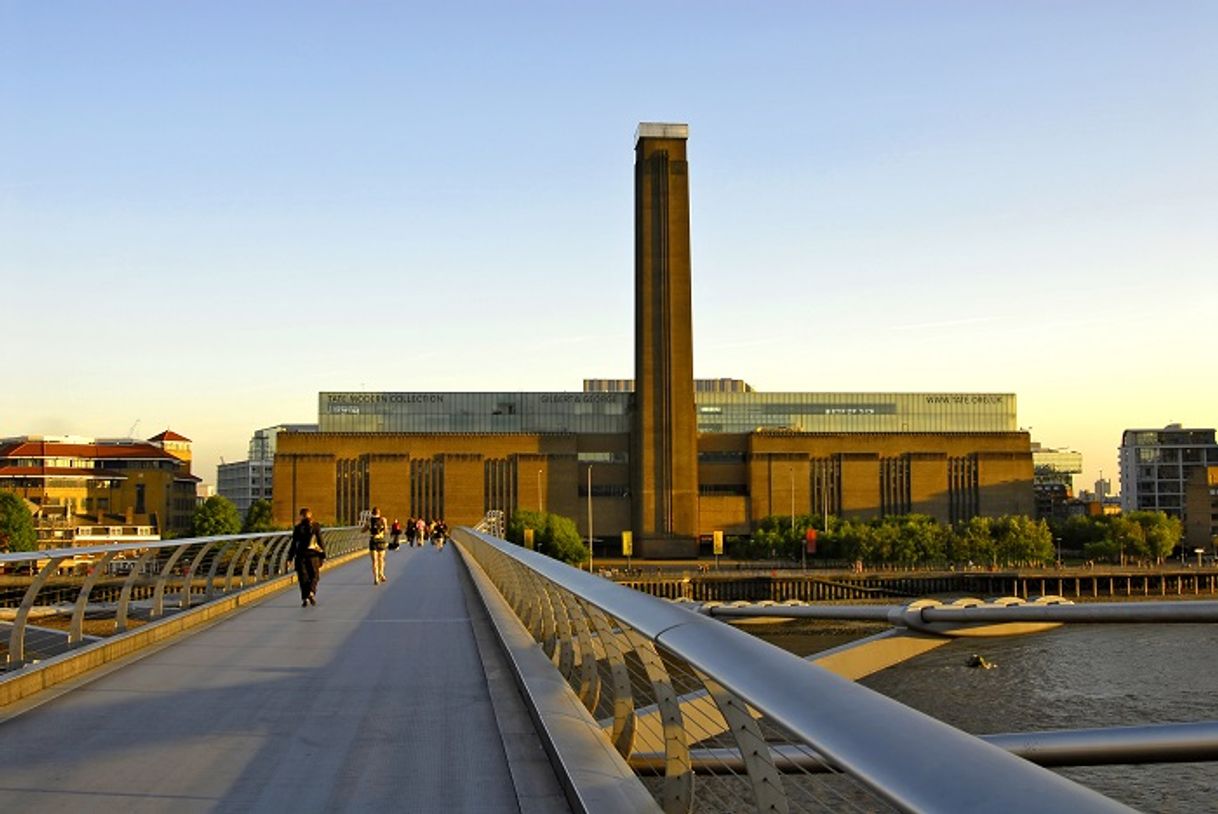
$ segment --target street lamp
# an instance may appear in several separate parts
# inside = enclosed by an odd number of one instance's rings
[[[795,491],[794,466],[789,467],[790,483],[791,517],[791,531],[793,539],[797,539],[795,532]],[[801,553],[801,568],[806,571],[806,545],[802,543],[800,547]]]
[[[588,526],[588,551],[589,553],[588,568],[590,575],[593,571],[593,521],[592,498],[592,464],[589,462],[587,470],[587,504]]]
[[[789,466],[790,490],[790,507],[791,529],[792,533],[794,533],[795,527],[795,498],[794,475],[794,468]]]

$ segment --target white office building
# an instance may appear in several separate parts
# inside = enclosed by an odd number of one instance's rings
[[[271,500],[273,467],[277,436],[279,432],[316,432],[317,424],[282,424],[256,430],[249,443],[247,460],[230,463],[221,463],[217,468],[217,493],[234,503],[240,513],[244,516],[253,502],[260,499]]]
[[[1186,521],[1186,486],[1195,471],[1218,465],[1218,444],[1215,440],[1215,429],[1188,429],[1176,423],[1161,429],[1130,429],[1124,431],[1119,451],[1121,506],[1123,511],[1149,510],[1160,511]]]

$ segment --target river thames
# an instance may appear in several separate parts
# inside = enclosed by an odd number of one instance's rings
[[[862,684],[972,734],[1218,720],[1218,629],[1211,625],[1078,625],[1033,635],[995,639],[959,640],[863,680]],[[1218,811],[1218,763],[1201,763],[1073,768],[1056,771],[1141,811],[1197,814]],[[879,629],[859,627],[847,633],[840,625],[831,630],[813,623],[792,623],[744,627],[798,655],[808,655]],[[969,668],[966,661],[975,652],[997,666],[990,670]]]

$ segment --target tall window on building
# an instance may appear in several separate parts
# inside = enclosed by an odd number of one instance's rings
[[[145,502],[145,484],[136,484],[135,490],[136,492],[135,513],[140,514],[146,513]]]
[[[950,519],[952,523],[968,520],[980,514],[980,509],[977,460],[975,455],[948,458],[948,482]]]
[[[839,497],[840,469],[839,462],[834,458],[817,458],[810,461],[811,494],[811,508],[814,513],[825,515],[834,515],[839,514]]]
[[[362,511],[370,508],[368,466],[367,455],[357,458],[337,459],[336,464],[336,519],[339,523],[352,525],[357,522]]]
[[[444,470],[443,461],[438,459],[412,459],[410,465],[411,515],[428,519],[442,518],[444,514]]]
[[[907,455],[880,459],[880,477],[881,515],[902,515],[909,514],[912,507],[910,483],[910,461]]]
[[[516,505],[515,475],[513,462],[507,459],[487,459],[484,463],[484,513],[494,510],[502,510],[510,517]]]

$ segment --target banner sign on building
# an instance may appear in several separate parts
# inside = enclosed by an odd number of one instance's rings
[[[713,533],[713,555],[718,556],[723,555],[724,551],[724,532],[721,530],[715,530]]]
[[[621,532],[622,544],[622,556],[629,557],[633,556],[633,550],[632,531],[626,530]]]

